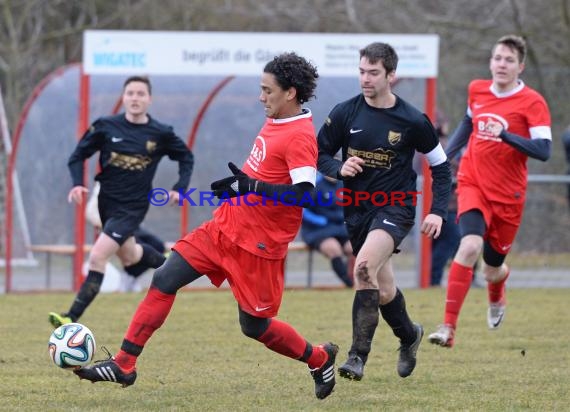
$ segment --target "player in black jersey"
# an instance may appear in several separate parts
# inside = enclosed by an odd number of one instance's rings
[[[369,354],[374,333],[379,321],[379,312],[400,340],[400,353],[397,368],[400,377],[408,377],[415,368],[417,351],[423,335],[423,327],[412,322],[407,314],[404,297],[395,284],[391,256],[414,224],[416,196],[416,174],[411,165],[416,150],[425,154],[430,165],[433,179],[432,188],[434,194],[430,212],[421,224],[421,232],[433,238],[438,237],[443,221],[446,217],[451,181],[450,166],[429,118],[391,91],[391,84],[395,80],[398,57],[394,49],[386,43],[373,43],[360,50],[359,76],[362,93],[335,106],[318,133],[319,156],[318,168],[323,174],[343,180],[346,197],[344,215],[356,259],[355,268],[355,294],[352,311],[353,339],[346,363],[339,368],[340,376],[360,381]],[[342,150],[342,160],[336,160],[333,155]]]
[[[116,253],[127,272],[138,272],[144,269],[160,267],[165,259],[164,255],[147,245],[136,243],[133,233],[138,229],[146,214],[149,206],[148,197],[159,162],[164,155],[179,163],[179,178],[169,193],[171,203],[179,200],[179,189],[187,190],[193,166],[193,155],[182,140],[174,133],[172,127],[160,123],[148,114],[148,108],[151,102],[151,84],[147,77],[133,76],[124,82],[122,100],[126,113],[97,119],[78,143],[68,162],[73,184],[67,201],[81,203],[87,190],[83,185],[83,162],[99,150],[100,173],[95,178],[101,185],[98,200],[98,205],[103,227],[90,253],[88,274],[68,312],[61,314],[54,312],[49,313],[49,321],[55,327],[78,320],[99,292],[108,260]]]

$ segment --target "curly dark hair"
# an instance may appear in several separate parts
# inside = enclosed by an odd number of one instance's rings
[[[319,76],[315,67],[304,58],[292,52],[288,53],[284,53],[274,57],[271,61],[266,64],[263,71],[274,75],[277,82],[282,89],[286,90],[291,87],[295,88],[297,92],[296,96],[299,103],[302,104],[314,97],[314,91],[317,85],[316,80]]]

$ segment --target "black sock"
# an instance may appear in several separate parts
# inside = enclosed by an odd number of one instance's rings
[[[353,303],[352,313],[353,333],[353,341],[349,353],[356,353],[365,363],[371,348],[372,340],[379,321],[378,304],[379,306],[379,292],[375,289],[368,289],[366,290],[360,290],[356,291]]]
[[[143,249],[143,253],[141,259],[139,263],[145,264],[149,268],[157,268],[161,266],[165,262],[166,258],[164,255],[149,245],[141,243]]]
[[[403,344],[412,344],[416,339],[416,333],[414,326],[407,313],[406,308],[405,300],[403,295],[398,288],[396,294],[392,301],[384,305],[380,305],[379,308],[383,318],[392,329],[395,336],[399,338]]]
[[[103,280],[104,274],[96,271],[90,270],[77,295],[67,315],[75,322],[79,319],[87,308],[98,294]]]
[[[163,254],[159,252],[153,247],[149,245],[144,243],[139,243],[143,249],[143,253],[141,259],[137,263],[127,266],[123,266],[126,273],[135,278],[141,276],[144,272],[150,268],[157,268],[161,266],[167,258]]]
[[[124,339],[121,346],[121,350],[129,354],[137,357],[141,354],[144,347],[135,344],[131,342],[126,339]]]
[[[140,276],[149,269],[149,266],[143,263],[142,262],[142,258],[139,262],[129,266],[124,266],[124,269],[127,274],[135,278],[137,278]]]
[[[345,261],[344,261],[342,257],[336,257],[331,260],[332,267],[335,272],[341,281],[347,286],[351,287],[353,286],[353,282],[348,275],[347,265]]]

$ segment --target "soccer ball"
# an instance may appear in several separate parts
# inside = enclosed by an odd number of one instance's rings
[[[96,348],[96,344],[94,336],[90,329],[79,323],[70,323],[61,326],[54,330],[49,339],[48,348],[50,357],[57,366],[63,368],[72,368],[86,365],[92,361]]]

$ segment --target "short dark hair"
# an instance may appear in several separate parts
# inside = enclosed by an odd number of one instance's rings
[[[398,56],[394,48],[390,45],[386,43],[379,42],[375,42],[368,45],[360,50],[360,58],[367,58],[370,63],[375,64],[379,61],[381,61],[385,69],[387,74],[396,70],[398,63]]]
[[[152,93],[152,89],[150,79],[146,76],[129,76],[125,81],[123,85],[123,89],[125,89],[127,85],[131,83],[132,82],[141,82],[147,85],[149,94],[150,96]]]
[[[495,50],[498,45],[503,45],[514,51],[516,51],[518,55],[520,63],[524,63],[526,57],[527,51],[526,42],[523,37],[511,34],[510,35],[506,35],[500,38],[495,45],[492,50],[493,55]]]
[[[315,67],[304,58],[292,52],[276,56],[266,64],[263,71],[274,75],[277,82],[282,89],[286,90],[292,87],[296,89],[296,97],[298,102],[302,104],[314,97],[314,91],[317,85],[316,80],[319,76]]]

